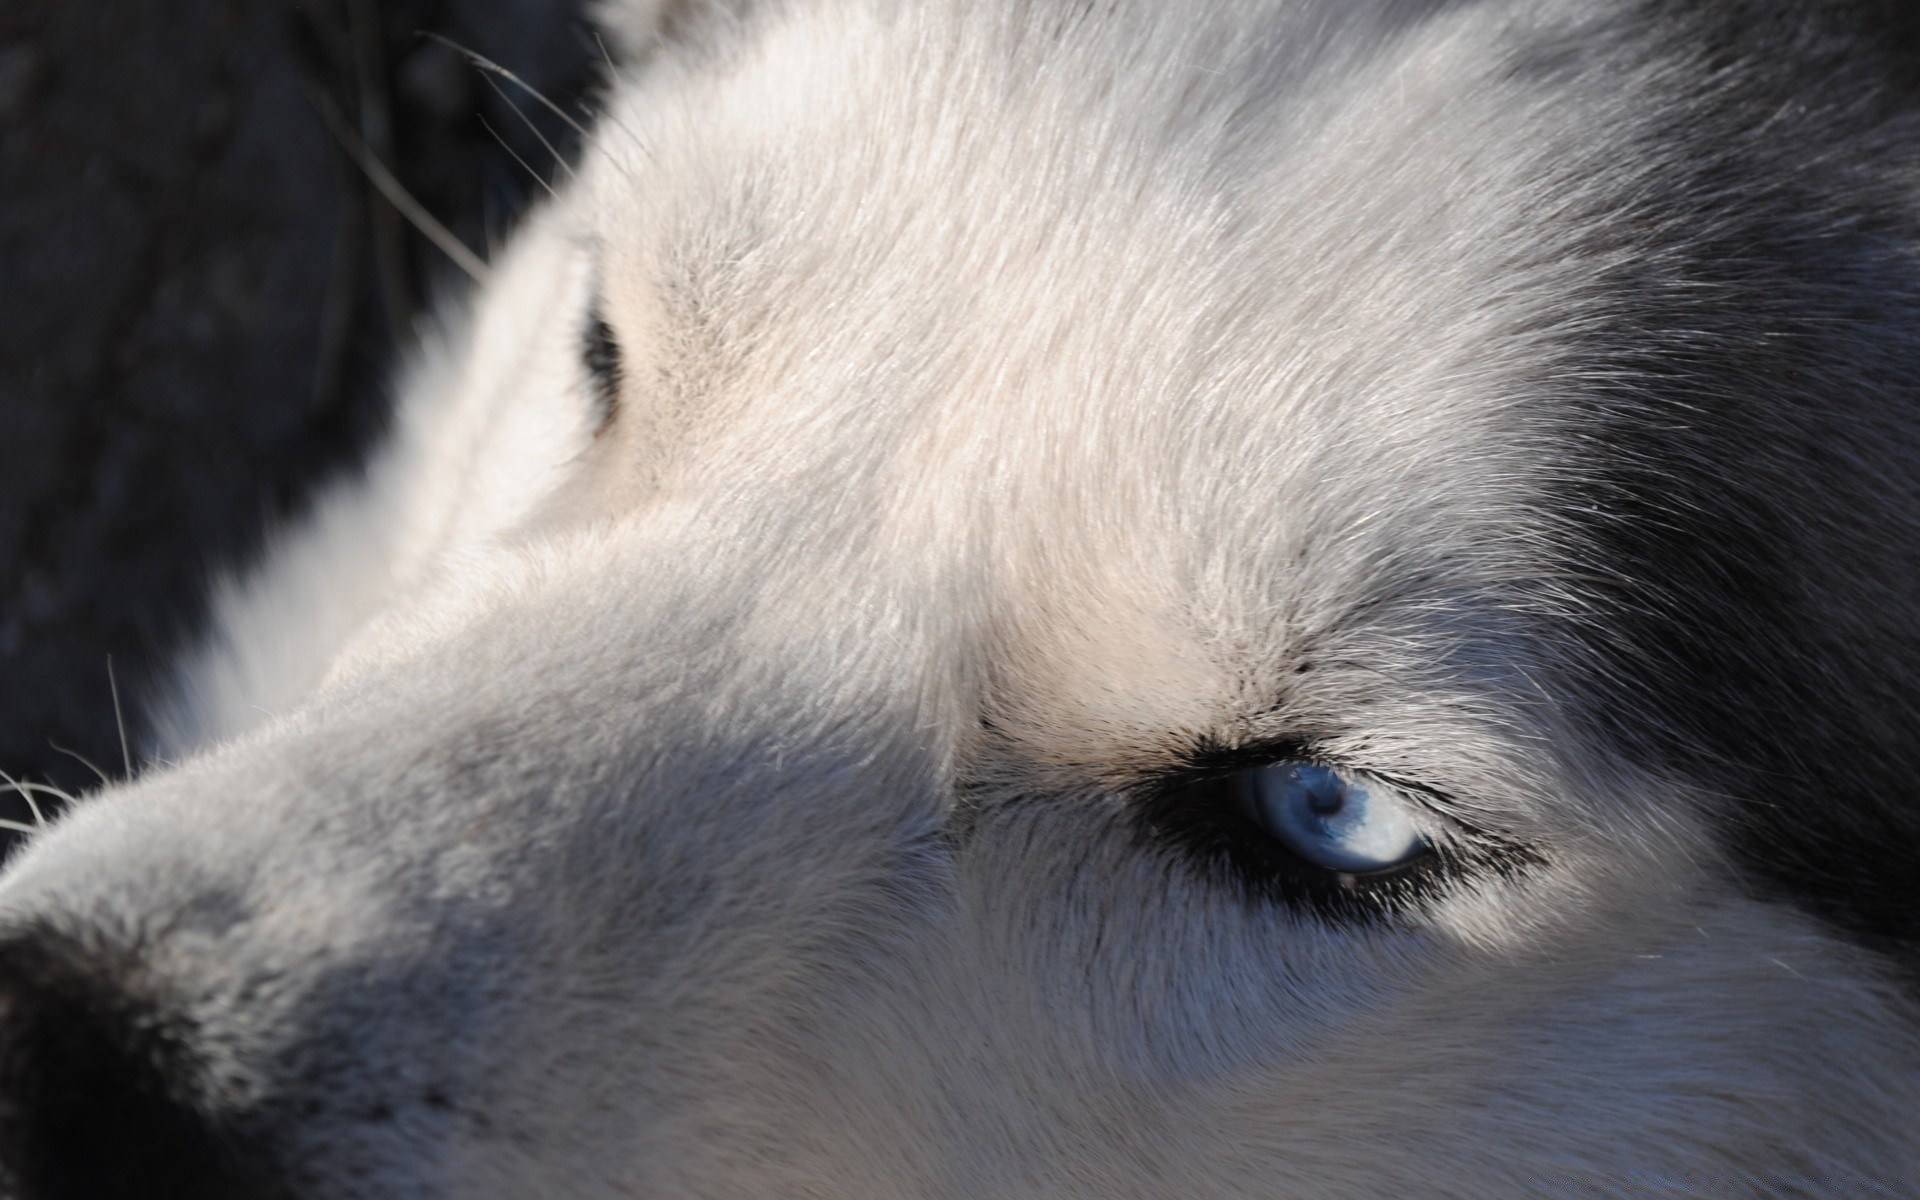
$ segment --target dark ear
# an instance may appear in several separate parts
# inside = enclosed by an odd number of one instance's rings
[[[739,28],[751,10],[759,6],[752,0],[595,0],[591,12],[612,51],[629,63],[643,62],[667,45],[709,46]]]

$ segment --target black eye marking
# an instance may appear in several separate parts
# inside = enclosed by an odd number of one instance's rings
[[[1236,798],[1235,779],[1245,771],[1287,761],[1325,761],[1309,747],[1290,743],[1242,750],[1203,749],[1182,766],[1136,790],[1131,805],[1140,836],[1163,852],[1170,846],[1177,860],[1210,884],[1227,887],[1250,905],[1282,904],[1334,922],[1389,925],[1412,917],[1451,891],[1490,878],[1513,878],[1544,861],[1534,849],[1464,824],[1441,795],[1418,785],[1399,783],[1401,789],[1429,795],[1452,833],[1432,841],[1429,851],[1396,868],[1371,874],[1334,871],[1299,856],[1250,818]]]
[[[590,378],[594,402],[594,425],[596,437],[605,432],[617,413],[624,368],[621,351],[613,330],[604,315],[601,303],[597,298],[589,310],[581,346],[582,360]]]

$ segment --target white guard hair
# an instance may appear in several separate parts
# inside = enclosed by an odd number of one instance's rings
[[[1728,830],[1735,787],[1621,734],[1643,682],[1609,653],[1608,536],[1581,488],[1611,479],[1603,408],[1569,398],[1614,378],[1620,279],[1708,236],[1673,181],[1719,151],[1671,139],[1716,61],[1601,0],[1220,0],[1212,4],[796,0],[789,4],[619,3],[602,14],[629,53],[581,163],[407,372],[389,441],[252,572],[221,589],[211,637],[185,666],[154,769],[79,806],[11,863],[0,897],[0,1165],[18,1197],[519,1198],[1908,1195],[1920,1190],[1920,1036],[1896,947],[1769,885]],[[1317,871],[1205,797],[1223,774],[1299,758],[1406,785],[1435,831],[1433,871],[1388,881]],[[1896,558],[1915,549],[1905,481],[1865,516]],[[1911,408],[1850,453],[1875,480],[1913,436]],[[618,364],[582,357],[602,319]]]

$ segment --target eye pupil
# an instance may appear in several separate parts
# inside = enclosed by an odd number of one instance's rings
[[[1308,804],[1315,814],[1325,817],[1337,815],[1346,805],[1346,795],[1337,780],[1313,781],[1308,786]]]

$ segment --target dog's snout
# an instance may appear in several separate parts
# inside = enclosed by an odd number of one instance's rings
[[[28,932],[0,940],[0,1197],[10,1200],[258,1199],[266,1193],[242,1182],[240,1146],[193,1095],[196,1068],[185,1026],[152,997],[139,995],[131,966],[44,932]]]

